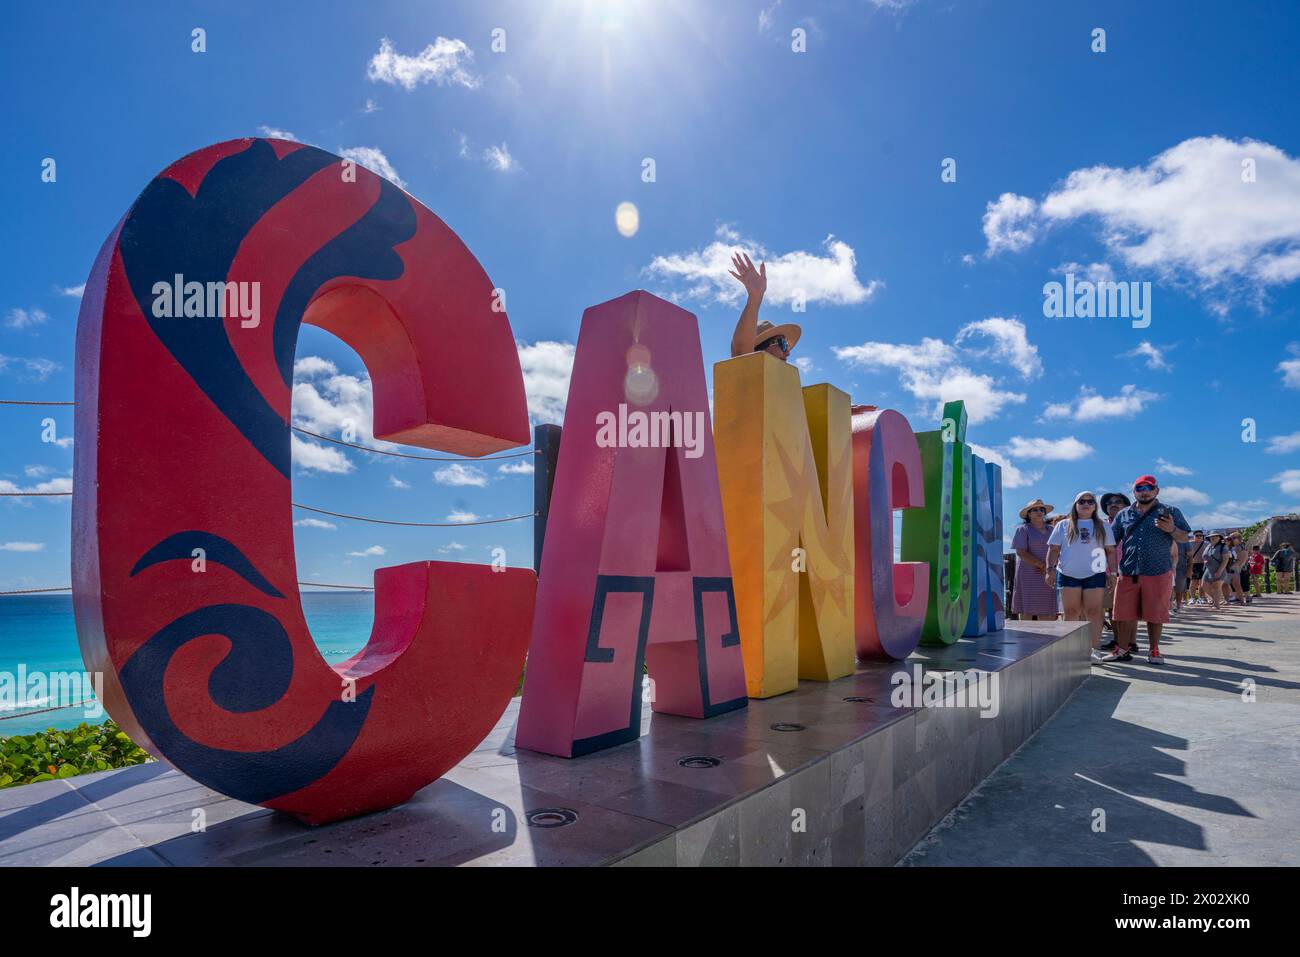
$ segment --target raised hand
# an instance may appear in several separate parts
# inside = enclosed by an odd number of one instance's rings
[[[741,282],[750,297],[761,300],[765,294],[767,286],[767,280],[764,262],[756,269],[747,254],[742,252],[733,254],[732,263],[736,269],[728,271],[731,275]]]

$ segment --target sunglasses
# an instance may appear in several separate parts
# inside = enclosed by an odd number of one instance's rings
[[[1156,486],[1146,483],[1134,486],[1136,492],[1151,491],[1155,490]]]
[[[1092,506],[1096,505],[1095,500],[1091,499],[1079,499],[1076,504],[1081,505],[1087,505]]]
[[[759,346],[757,346],[755,351],[765,351],[770,345],[775,344],[779,346],[783,352],[789,352],[790,348],[787,340],[782,334],[763,341]]]
[[[1028,514],[1039,513],[1045,513],[1048,511],[1044,508],[1036,507],[1028,510]]]

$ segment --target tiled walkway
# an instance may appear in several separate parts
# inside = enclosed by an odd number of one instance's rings
[[[1144,654],[1125,664],[1094,666],[1092,676],[1036,735],[915,847],[902,863],[914,866],[974,865],[1195,866],[1300,865],[1300,595],[1266,597],[1249,606],[1216,613],[1193,609],[1170,626],[1161,647],[1169,662],[1163,669],[1147,664]]]

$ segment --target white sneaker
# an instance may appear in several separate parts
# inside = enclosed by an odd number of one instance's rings
[[[1164,657],[1157,653],[1151,653],[1148,657],[1149,664],[1154,665],[1163,665],[1166,663]]]

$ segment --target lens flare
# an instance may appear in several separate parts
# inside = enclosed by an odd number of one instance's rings
[[[616,209],[615,216],[616,227],[621,235],[628,238],[633,237],[639,229],[639,213],[636,205],[631,202],[626,201],[619,204]]]

